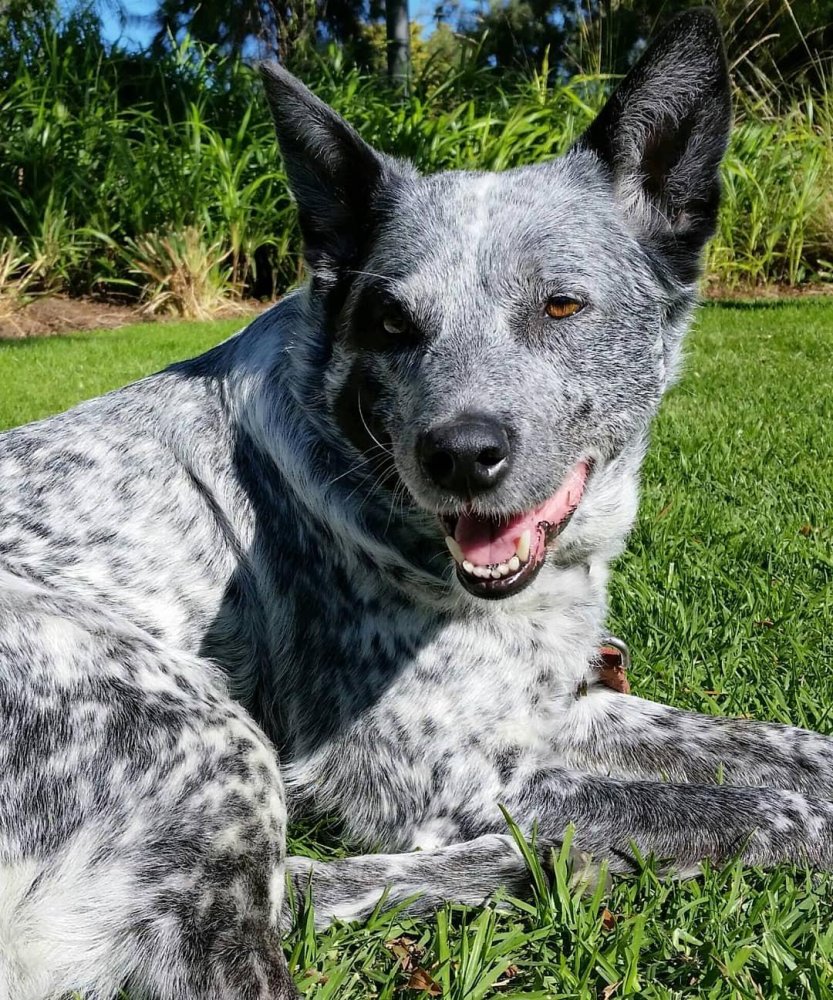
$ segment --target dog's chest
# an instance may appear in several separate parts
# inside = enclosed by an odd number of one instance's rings
[[[467,740],[486,747],[511,747],[530,750],[540,747],[584,676],[582,650],[569,640],[573,626],[565,620],[515,620],[509,617],[493,621],[477,620],[447,624],[429,645],[419,651],[382,701],[386,709],[398,713],[405,723],[410,715],[419,716],[433,735],[433,741],[455,751]]]
[[[495,802],[517,768],[552,757],[550,748],[575,701],[576,690],[589,675],[594,626],[583,611],[566,608],[537,613],[490,612],[468,618],[441,618],[404,606],[392,615],[390,609],[343,618],[337,638],[331,637],[326,671],[320,669],[321,660],[297,662],[282,692],[287,770],[291,795],[314,809],[340,816],[360,839],[380,838],[392,846],[411,846],[421,825],[432,817],[453,814],[473,793],[490,794]],[[322,656],[312,641],[306,654]]]

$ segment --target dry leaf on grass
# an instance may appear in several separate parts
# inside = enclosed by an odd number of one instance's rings
[[[424,969],[416,968],[410,975],[406,988],[411,990],[427,992],[429,996],[438,996],[442,994],[442,990],[439,984]]]
[[[427,971],[419,966],[419,962],[425,952],[424,948],[420,947],[417,940],[406,935],[386,941],[385,946],[396,958],[403,972],[410,974],[405,989],[426,992],[431,996],[438,996],[442,994],[442,990],[440,986]]]
[[[418,968],[419,961],[425,950],[419,946],[417,940],[405,935],[396,938],[386,941],[385,946],[395,956],[404,972],[411,972]]]
[[[519,966],[512,964],[507,967],[494,983],[494,988],[501,988],[510,985],[512,981],[519,975],[520,971]]]

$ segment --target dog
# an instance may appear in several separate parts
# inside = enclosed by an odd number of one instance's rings
[[[428,176],[377,152],[285,70],[269,65],[262,72],[300,222],[310,280],[236,336],[203,355],[45,421],[3,434],[0,456],[0,993],[5,1000],[56,998],[71,990],[108,1000],[126,983],[132,998],[274,1000],[296,996],[278,937],[288,917],[286,880],[311,899],[317,923],[365,918],[383,897],[425,914],[446,900],[480,905],[501,887],[523,894],[529,873],[500,807],[547,853],[573,825],[575,847],[618,872],[634,868],[635,850],[682,874],[738,854],[752,864],[833,861],[833,741],[776,724],[698,716],[611,690],[599,682],[595,653],[604,633],[606,580],[636,512],[638,474],[650,421],[675,374],[719,200],[719,166],[730,130],[729,80],[720,32],[712,13],[694,10],[671,22],[563,159],[501,173],[454,172]],[[386,851],[327,863],[284,856],[287,813],[338,817],[349,841]]]

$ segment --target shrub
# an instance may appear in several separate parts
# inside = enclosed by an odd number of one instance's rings
[[[41,260],[23,252],[17,240],[13,238],[0,238],[0,323],[14,325],[14,315],[30,301],[32,291],[37,283]]]
[[[15,251],[5,281],[18,302],[33,290],[129,294],[152,307],[196,315],[242,295],[269,295],[294,283],[300,272],[294,214],[256,74],[243,62],[184,40],[157,58],[103,47],[96,22],[87,13],[74,21],[40,24],[23,43],[0,50],[0,176],[0,238]],[[325,55],[306,57],[306,81],[378,147],[411,158],[424,170],[456,168],[500,169],[546,159],[564,151],[600,106],[612,81],[597,73],[554,82],[546,64],[526,76],[495,75],[473,55],[440,82],[429,64],[407,100],[395,95],[380,79],[362,77],[334,47]],[[751,286],[773,281],[793,285],[833,279],[833,99],[829,90],[795,96],[782,107],[774,87],[763,94],[748,87],[736,94],[736,127],[724,168],[725,200],[709,261],[711,279],[728,285]]]

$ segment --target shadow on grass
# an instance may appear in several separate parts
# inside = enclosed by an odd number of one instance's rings
[[[706,299],[702,303],[702,308],[707,309],[716,308],[739,312],[750,312],[783,311],[794,307],[815,306],[826,306],[833,307],[833,296],[821,293],[778,298],[737,299],[727,298]]]
[[[0,338],[0,348],[4,350],[9,348],[20,349],[38,347],[42,349],[45,342],[51,343],[56,342],[70,344],[89,341],[100,337],[102,333],[108,333],[116,335],[124,331],[120,329],[107,330],[83,331],[68,334],[60,333],[40,336]]]

